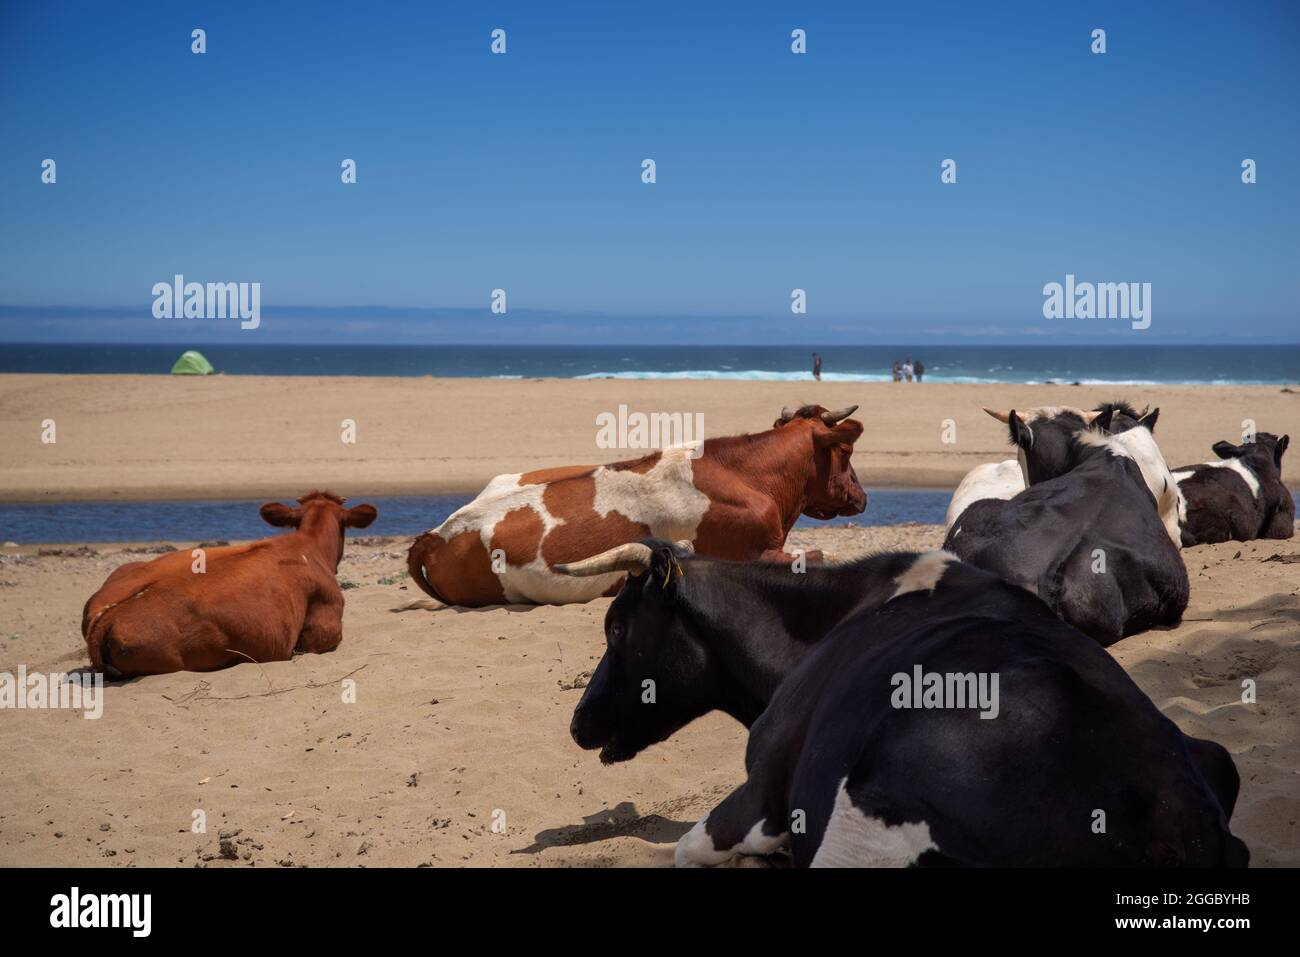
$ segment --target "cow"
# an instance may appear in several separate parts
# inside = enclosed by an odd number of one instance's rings
[[[1040,417],[1048,417],[1067,410],[1088,421],[1107,410],[1111,412],[1111,428],[1118,444],[1126,448],[1137,463],[1156,504],[1167,533],[1175,546],[1182,547],[1182,525],[1186,518],[1186,502],[1152,436],[1158,409],[1154,415],[1145,410],[1140,414],[1125,402],[1108,402],[1097,407],[1090,413],[1068,407],[1042,407],[1017,413],[1027,421]],[[973,502],[984,499],[1010,500],[1028,485],[1023,461],[1007,460],[977,466],[966,475],[955,491],[946,514],[945,530],[950,530],[963,511]],[[985,412],[1006,424],[1007,413],[985,408]],[[1148,430],[1132,430],[1140,419],[1148,424]]]
[[[769,855],[787,847],[795,865],[1043,866],[1246,865],[1250,851],[1228,828],[1240,784],[1234,762],[1221,745],[1187,736],[1159,711],[1108,652],[1061,620],[1037,596],[942,552],[886,552],[840,566],[809,566],[802,575],[773,563],[737,563],[692,556],[685,544],[646,539],[561,568],[567,575],[592,576],[618,571],[629,576],[605,615],[606,650],[572,716],[571,735],[581,749],[599,749],[602,763],[627,761],[704,714],[720,709],[748,727],[747,779],[679,840],[673,858],[679,866],[724,864],[738,855]],[[921,670],[943,676],[952,697],[930,708],[930,679],[903,689]]]
[[[1219,459],[1175,470],[1173,475],[1187,502],[1186,517],[1181,529],[1183,544],[1188,546],[1233,540],[1244,541],[1260,538],[1289,539],[1294,535],[1295,500],[1281,478],[1281,460],[1289,445],[1289,435],[1256,432],[1255,441],[1237,445],[1222,440],[1211,447]]]
[[[1160,457],[1149,432],[1160,410],[1150,412],[1127,431],[1116,436],[1107,430],[1115,410],[1084,414],[1072,409],[1037,410],[1034,416],[1005,413],[1011,440],[1016,446],[1030,486],[1009,501],[985,499],[970,505],[948,532],[943,546],[971,563],[1036,592],[1069,623],[1104,645],[1157,625],[1172,625],[1180,621],[1189,599],[1188,576],[1176,544],[1143,475],[1137,456]]]
[[[260,515],[271,526],[292,528],[293,532],[241,545],[207,548],[197,555],[185,550],[165,554],[151,561],[127,563],[117,568],[83,606],[82,629],[92,667],[112,677],[128,677],[184,671],[211,671],[244,661],[264,662],[290,659],[296,653],[324,653],[334,650],[342,640],[343,597],[336,576],[347,528],[366,528],[377,518],[377,509],[368,503],[345,508],[345,499],[331,493],[313,490],[297,500],[296,507],[272,501],[261,506]]]
[[[1013,458],[995,463],[986,463],[976,466],[966,474],[954,492],[946,513],[945,529],[949,529],[965,510],[974,502],[985,499],[1009,500],[1026,488],[1019,462]]]
[[[558,604],[584,602],[615,592],[623,576],[612,574],[582,580],[557,574],[553,566],[650,535],[692,541],[699,552],[731,559],[795,560],[784,548],[787,535],[801,514],[820,519],[862,513],[867,500],[849,458],[863,425],[850,417],[856,405],[833,412],[815,404],[785,409],[768,432],[707,439],[701,449],[676,447],[604,466],[578,466],[496,476],[477,498],[451,515],[442,525],[419,536],[408,552],[408,567],[414,583],[435,599],[449,605],[482,606],[506,603]],[[804,557],[816,563],[821,552],[808,552]]]

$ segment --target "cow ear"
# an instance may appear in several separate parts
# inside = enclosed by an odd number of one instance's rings
[[[676,580],[684,576],[679,557],[674,546],[669,545],[655,548],[651,557],[651,564],[650,568],[651,580],[658,586],[658,590],[665,591],[669,590]]]
[[[819,429],[814,431],[814,439],[817,446],[827,447],[840,444],[852,445],[862,435],[864,428],[860,421],[852,419],[847,419],[824,431]]]
[[[1091,425],[1106,433],[1110,432],[1115,411],[1114,405],[1108,405],[1091,420]]]
[[[1222,459],[1226,459],[1239,457],[1240,453],[1238,447],[1226,441],[1220,441],[1212,444],[1212,451]]]
[[[347,509],[345,513],[344,526],[355,528],[365,528],[372,524],[377,517],[377,510],[373,505],[362,504]]]
[[[275,502],[269,502],[260,507],[260,514],[264,521],[273,526],[282,527],[298,527],[302,517],[300,509]]]
[[[1149,412],[1142,415],[1138,420],[1138,424],[1146,427],[1150,432],[1154,433],[1156,424],[1160,411],[1159,406]]]
[[[1274,458],[1276,466],[1280,469],[1283,455],[1289,446],[1289,435],[1283,434],[1278,440],[1275,446],[1274,453]]]
[[[1027,451],[1033,447],[1033,433],[1029,426],[1014,409],[1009,411],[1007,420],[1010,437],[1012,443]]]

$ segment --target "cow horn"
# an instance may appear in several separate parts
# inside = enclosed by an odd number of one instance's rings
[[[1101,410],[1094,410],[1090,411],[1084,411],[1080,413],[1087,424],[1091,424],[1098,416],[1102,414]]]
[[[796,413],[787,406],[783,406],[783,407],[778,421],[783,422],[791,421]]]
[[[693,543],[689,540],[680,540],[675,543],[674,547],[679,551],[686,553],[688,555],[694,555],[695,551]]]
[[[821,416],[822,421],[828,426],[833,426],[842,420],[848,418],[859,406],[855,404],[840,410],[824,412]]]
[[[983,410],[992,417],[1005,424],[1009,422],[1009,411],[997,411],[984,407]]]
[[[577,562],[555,564],[553,568],[557,573],[579,577],[586,577],[615,572],[628,572],[643,573],[650,568],[652,552],[649,546],[638,542],[634,542],[621,545]]]

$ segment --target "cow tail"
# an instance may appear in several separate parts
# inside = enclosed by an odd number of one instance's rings
[[[445,605],[452,604],[437,592],[429,581],[425,572],[426,563],[433,558],[433,554],[442,543],[440,538],[431,532],[424,532],[416,538],[408,552],[408,570],[411,578],[420,589]]]

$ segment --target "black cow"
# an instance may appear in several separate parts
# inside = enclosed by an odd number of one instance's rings
[[[1160,410],[1142,417],[1120,436],[1107,431],[1115,408],[1109,405],[1087,421],[1074,410],[1045,409],[1027,420],[1012,410],[1006,418],[1012,442],[1018,447],[1030,486],[1010,500],[980,500],[968,507],[948,532],[944,546],[966,561],[1034,591],[1068,622],[1105,646],[1156,625],[1178,623],[1189,601],[1189,580],[1174,538],[1178,526],[1162,523],[1157,503],[1144,478],[1139,460],[1164,461],[1149,432]]]
[[[583,749],[600,748],[603,762],[625,761],[711,710],[721,709],[751,728],[746,757],[748,779],[680,840],[674,856],[679,865],[720,864],[740,854],[769,854],[787,844],[796,865],[1246,865],[1250,852],[1228,829],[1240,782],[1230,755],[1216,743],[1188,737],[1162,715],[1107,652],[1062,621],[1034,595],[940,552],[880,554],[846,566],[810,567],[801,575],[774,563],[734,563],[695,557],[665,542],[646,539],[565,567],[570,575],[622,570],[629,576],[605,616],[607,650],[573,715],[571,734]],[[917,671],[966,677],[977,707],[907,707],[902,682]]]
[[[1186,517],[1181,529],[1183,546],[1260,538],[1289,539],[1294,535],[1295,500],[1281,478],[1281,460],[1289,445],[1289,435],[1257,433],[1254,442],[1236,445],[1222,440],[1211,447],[1220,460],[1183,467],[1174,471],[1174,476],[1186,500]]]

